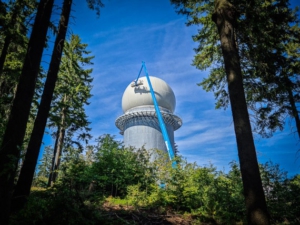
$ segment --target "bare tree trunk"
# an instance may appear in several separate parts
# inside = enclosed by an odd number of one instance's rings
[[[52,186],[52,178],[54,170],[55,161],[55,157],[57,152],[58,140],[59,139],[60,125],[57,130],[55,142],[54,149],[53,153],[51,166],[50,170],[50,174],[49,174],[47,186],[49,187]]]
[[[4,224],[8,224],[12,194],[13,190],[14,180],[18,163],[20,156],[20,151],[23,141],[29,116],[32,101],[33,97],[40,64],[44,46],[45,46],[46,37],[52,11],[54,0],[41,0],[39,4],[37,13],[28,46],[27,51],[17,89],[16,95],[14,99],[12,107],[0,149],[0,172],[1,170],[0,179],[0,221]]]
[[[269,224],[269,215],[267,208],[258,165],[255,147],[245,97],[240,62],[238,53],[234,38],[234,27],[236,20],[236,12],[234,7],[226,0],[217,0],[215,3],[215,11],[211,19],[216,23],[220,37],[222,51],[224,59],[226,74],[227,75],[228,89],[230,100],[233,117],[235,131],[239,158],[243,184],[247,215],[248,225],[265,225]]]
[[[95,185],[94,186],[95,182],[96,181],[91,181],[89,187],[88,192],[91,193],[94,191]]]
[[[51,186],[55,183],[58,176],[58,171],[60,164],[62,152],[64,140],[65,134],[65,125],[64,127],[65,119],[65,110],[63,110],[61,124],[60,132],[59,133],[58,140],[57,151],[55,157],[55,161],[53,170],[51,180]]]
[[[48,181],[48,187],[53,186],[53,185],[56,180],[58,175],[58,171],[60,163],[60,160],[62,152],[64,142],[65,132],[65,107],[62,111],[60,125],[57,131],[55,145],[52,161],[52,163],[50,175]],[[66,101],[66,96],[64,96],[64,101]]]
[[[57,132],[57,136],[55,146],[54,155],[54,159],[52,167],[52,171],[48,181],[48,186],[53,186],[56,180],[58,175],[58,171],[60,164],[63,146],[64,142],[65,134],[65,126],[66,108],[63,108],[61,112],[61,119],[58,131]],[[65,94],[63,101],[64,102],[68,101],[67,100],[67,96]]]
[[[65,0],[63,4],[62,14],[61,15],[58,34],[55,42],[51,60],[47,77],[40,104],[38,110],[33,129],[28,146],[24,161],[16,187],[14,193],[13,210],[20,210],[24,205],[29,195],[37,162],[44,133],[49,113],[55,87],[56,82],[58,75],[64,43],[67,31],[68,23],[71,10],[72,0]]]
[[[295,118],[296,126],[297,131],[299,139],[300,139],[300,120],[298,111],[296,105],[292,90],[292,82],[286,76],[286,84],[288,95],[289,101],[291,108],[292,112],[292,116]]]

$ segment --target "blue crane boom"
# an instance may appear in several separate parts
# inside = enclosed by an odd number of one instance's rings
[[[176,167],[176,161],[174,161],[175,154],[174,153],[173,148],[170,141],[166,128],[163,118],[158,105],[153,89],[148,73],[145,63],[146,62],[142,62],[142,65],[136,80],[135,81],[135,86],[138,86],[138,80],[140,76],[142,70],[144,69],[150,90],[155,109],[158,119],[159,123],[163,136],[166,146],[170,160],[173,161],[172,164],[173,167]]]

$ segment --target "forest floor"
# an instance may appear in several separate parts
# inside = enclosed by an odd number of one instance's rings
[[[114,224],[137,224],[150,225],[154,224],[165,225],[194,225],[198,224],[205,225],[210,225],[215,223],[206,223],[200,222],[195,218],[191,215],[186,215],[176,214],[175,212],[169,211],[162,213],[157,210],[152,210],[140,208],[138,209],[131,206],[127,206],[115,204],[109,202],[105,202],[102,206],[101,210],[104,215],[102,216],[107,216],[107,222],[111,221],[113,225]]]

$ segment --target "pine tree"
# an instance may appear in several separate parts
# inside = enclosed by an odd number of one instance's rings
[[[241,169],[248,221],[249,224],[269,224],[269,217],[263,189],[259,171],[257,159],[247,107],[243,85],[242,75],[238,51],[234,37],[234,31],[237,18],[236,15],[236,9],[226,0],[215,1],[215,10],[212,16],[212,20],[216,23],[220,37],[222,53],[224,58],[224,63],[228,86],[228,90],[233,118],[237,144]]]
[[[226,107],[230,102],[233,118],[241,170],[244,192],[247,214],[247,219],[249,224],[269,224],[269,216],[262,186],[252,132],[246,100],[246,95],[244,87],[244,79],[241,66],[243,66],[244,62],[239,53],[240,47],[237,37],[240,33],[238,23],[244,17],[239,15],[244,11],[238,11],[236,7],[241,6],[248,7],[247,3],[243,4],[238,2],[232,4],[226,0],[218,0],[214,2],[209,1],[179,0],[170,1],[178,7],[181,7],[180,13],[186,14],[191,17],[187,25],[196,24],[204,25],[197,35],[193,37],[195,41],[199,41],[199,46],[196,50],[197,54],[193,63],[200,69],[204,69],[210,66],[214,65],[210,73],[210,77],[201,83],[206,90],[215,90],[215,94],[218,100],[216,107]],[[224,88],[227,83],[228,91]]]
[[[59,70],[59,66],[61,61],[62,50],[64,46],[64,41],[67,33],[68,23],[71,11],[72,1],[68,0],[64,0],[63,7],[59,27],[49,68],[46,81],[41,100],[30,139],[23,164],[21,170],[17,184],[15,188],[14,195],[13,210],[18,210],[22,208],[30,192],[30,188],[32,184],[35,169],[43,137],[44,131],[46,126],[47,120],[49,113],[53,94]]]
[[[30,107],[32,102],[42,54],[47,32],[53,5],[53,0],[41,0],[38,9],[28,46],[28,48],[19,82],[17,87],[17,91],[13,103],[9,118],[3,138],[0,150],[0,172],[1,170],[0,179],[0,221],[3,221],[3,224],[7,224],[9,219],[10,203],[12,194],[14,179],[20,155],[20,147],[22,144],[30,111]]]
[[[300,83],[297,78],[300,72],[300,63],[299,52],[300,46],[299,39],[300,33],[299,20],[296,9],[289,9],[289,1],[285,0],[267,1],[257,0],[249,2],[242,0],[233,0],[231,1],[239,15],[235,25],[235,30],[234,37],[238,47],[239,54],[247,103],[248,106],[251,111],[253,130],[264,137],[270,137],[277,130],[283,130],[287,116],[295,119],[298,134],[300,135],[299,106],[297,107],[300,100],[299,91],[300,87]],[[193,63],[199,70],[210,68],[210,75],[199,84],[207,91],[213,91],[216,99],[216,108],[226,108],[229,104],[229,96],[226,87],[226,74],[224,68],[224,61],[222,58],[221,48],[214,23],[210,20],[213,9],[213,2],[200,6],[202,3],[198,1],[188,1],[174,0],[175,4],[185,3],[185,7],[181,9],[181,13],[185,13],[189,15],[188,26],[193,25],[200,25],[199,33],[193,36],[194,41],[198,42],[199,46],[195,49],[196,53]],[[207,11],[209,14],[202,14]]]
[[[61,69],[59,75],[58,84],[55,90],[55,99],[52,105],[52,112],[50,118],[50,127],[56,127],[57,131],[55,135],[56,143],[54,149],[54,156],[51,176],[49,179],[49,185],[56,181],[57,175],[57,171],[59,167],[63,148],[66,145],[71,145],[75,143],[80,146],[79,142],[72,140],[75,132],[80,131],[80,133],[77,137],[77,139],[86,141],[90,138],[89,131],[89,122],[85,113],[84,105],[89,104],[88,100],[91,96],[90,92],[92,87],[91,83],[93,79],[90,76],[92,69],[84,69],[84,66],[93,64],[91,62],[94,56],[84,56],[90,54],[90,52],[86,50],[87,44],[82,44],[78,35],[72,35],[69,42],[66,43],[64,50],[64,55],[62,59]]]
[[[24,37],[27,33],[28,27],[26,27],[26,21],[36,8],[36,2],[33,0],[27,1],[17,0],[13,2],[9,2],[8,5],[10,5],[10,11],[6,16],[9,18],[7,22],[4,22],[2,28],[3,32],[3,36],[5,36],[0,56],[0,78],[2,75],[2,73],[7,54],[9,53],[9,48],[12,43],[17,43],[24,46],[25,44],[23,41],[25,40]]]
[[[21,74],[19,80],[6,127],[0,149],[0,209],[0,221],[6,224],[8,224],[11,199],[15,177],[21,150],[27,125],[36,85],[42,53],[45,43],[54,1],[52,0],[41,0],[39,3],[37,13],[27,48],[27,52],[24,61]],[[100,8],[103,5],[100,0],[95,1],[87,1],[89,7],[99,12]],[[32,180],[32,176],[28,176],[28,180],[25,182]],[[30,165],[34,164],[32,160],[32,156]],[[27,154],[35,155],[31,152]]]
[[[38,164],[38,169],[37,176],[41,177],[45,177],[45,178],[49,177],[50,173],[51,164],[51,160],[53,153],[53,148],[50,146],[46,146],[44,149],[43,155],[39,165]]]
[[[42,157],[39,162],[39,163],[37,167],[37,171],[36,169],[35,174],[34,180],[32,185],[34,186],[45,187],[43,188],[47,187],[47,183],[49,175],[50,175],[51,163],[53,152],[54,149],[53,148],[50,144],[49,146],[45,146]]]
[[[11,105],[15,95],[17,83],[22,69],[22,65],[25,58],[28,41],[28,32],[30,29],[30,19],[37,7],[35,0],[31,0],[27,1],[8,1],[7,4],[3,3],[3,11],[0,18],[3,19],[2,25],[0,29],[1,40],[0,41],[0,105],[0,143],[2,138],[7,120],[10,112]]]

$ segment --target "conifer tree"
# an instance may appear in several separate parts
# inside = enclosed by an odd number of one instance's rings
[[[33,181],[34,173],[43,137],[44,132],[46,125],[56,81],[58,75],[59,67],[61,60],[62,50],[64,46],[64,41],[67,33],[67,29],[70,15],[71,11],[72,1],[68,0],[64,0],[59,27],[58,32],[55,43],[45,85],[37,114],[25,157],[14,193],[14,210],[18,210],[21,209],[26,200],[29,195],[32,182]]]
[[[300,60],[299,56],[300,44],[299,40],[300,32],[298,10],[289,8],[289,1],[285,0],[268,1],[256,0],[251,2],[240,0],[231,0],[238,14],[238,18],[235,25],[235,38],[238,48],[242,71],[243,80],[248,108],[251,110],[253,130],[264,137],[270,137],[277,130],[283,130],[287,116],[295,120],[296,128],[299,136],[300,134],[299,107],[297,107],[300,100],[299,95],[300,84],[298,78],[300,71]],[[196,54],[193,63],[199,70],[210,69],[210,75],[198,84],[208,91],[213,91],[216,99],[216,108],[226,108],[229,104],[229,96],[226,87],[226,76],[222,56],[220,43],[217,35],[216,28],[210,17],[213,7],[212,2],[206,1],[186,1],[176,0],[171,2],[179,5],[181,1],[186,6],[179,11],[189,15],[188,26],[193,25],[200,25],[199,33],[193,36],[194,41],[198,42],[199,46],[195,50]],[[210,13],[204,15],[205,10]]]
[[[254,130],[264,137],[269,137],[278,129],[283,129],[286,121],[286,117],[289,116],[295,119],[297,131],[300,138],[300,130],[299,111],[297,107],[299,100],[299,90],[300,84],[298,78],[300,69],[299,53],[300,45],[299,38],[300,34],[299,21],[297,13],[297,9],[293,10],[289,8],[289,1],[284,0],[268,1],[255,0],[255,1],[232,0],[230,3],[225,1],[215,1],[216,4],[227,6],[232,9],[228,12],[236,17],[231,34],[235,42],[237,48],[243,83],[248,108],[253,116],[253,120]],[[216,108],[227,107],[230,103],[233,108],[230,95],[230,88],[226,89],[228,74],[222,43],[219,38],[217,28],[211,19],[215,8],[212,1],[180,0],[170,1],[180,8],[179,12],[188,15],[189,19],[186,25],[200,25],[199,33],[193,36],[194,41],[198,42],[199,46],[195,49],[196,53],[193,63],[198,69],[202,69],[210,68],[210,75],[199,84],[207,91],[213,91],[217,100]]]
[[[269,224],[269,215],[268,213],[260,176],[257,159],[247,105],[250,103],[249,96],[253,90],[247,81],[251,79],[262,79],[262,76],[245,76],[245,71],[249,71],[247,75],[251,75],[251,72],[258,74],[257,67],[252,67],[252,71],[248,68],[254,64],[265,62],[255,61],[257,56],[264,53],[250,47],[262,47],[270,41],[267,30],[261,37],[266,38],[257,42],[242,42],[240,36],[244,37],[256,35],[259,36],[257,29],[257,24],[253,20],[262,14],[267,18],[266,14],[271,12],[257,9],[250,16],[246,13],[252,9],[254,1],[262,6],[263,2],[258,0],[249,2],[237,1],[218,0],[214,2],[210,1],[180,0],[170,1],[180,8],[180,12],[188,15],[190,19],[188,25],[197,24],[202,26],[198,34],[193,37],[195,41],[199,42],[199,46],[196,50],[197,54],[194,60],[194,65],[200,69],[211,67],[210,76],[201,83],[205,90],[213,90],[218,101],[216,107],[227,107],[229,103],[232,111],[242,177],[247,214],[247,219],[249,224]],[[248,54],[251,49],[254,57],[245,57],[242,50],[245,45]],[[240,27],[241,21],[247,21],[247,26]],[[249,36],[248,28],[251,31]],[[227,84],[228,90],[225,89]],[[276,7],[272,12],[276,11]]]
[[[4,224],[8,224],[11,199],[15,176],[25,133],[35,90],[37,78],[43,50],[45,43],[54,1],[52,0],[41,0],[39,3],[36,18],[32,30],[30,39],[27,47],[27,51],[19,81],[7,124],[3,137],[0,150],[0,212],[0,220]],[[101,0],[95,1],[87,1],[89,7],[99,12],[101,6],[103,5]],[[32,177],[28,176],[28,180],[24,182],[30,183],[32,181]],[[31,157],[31,165],[34,164],[32,160],[35,156]],[[30,154],[36,155],[31,152]]]
[[[47,183],[49,175],[50,175],[51,163],[53,152],[54,148],[50,145],[44,147],[42,158],[40,159],[39,163],[35,172],[35,176],[33,181],[32,186],[45,187],[47,187]]]
[[[6,16],[8,18],[8,22],[4,21],[2,28],[2,34],[5,38],[2,46],[0,57],[0,77],[2,77],[3,68],[7,56],[9,52],[9,47],[13,42],[25,46],[24,37],[27,33],[28,28],[25,22],[32,13],[36,9],[36,5],[34,0],[26,1],[20,0],[16,0],[8,3],[10,9]]]
[[[39,165],[38,164],[38,169],[37,176],[39,177],[43,177],[48,178],[50,174],[51,162],[52,157],[53,153],[53,149],[52,146],[46,146],[44,150],[42,158]]]
[[[31,18],[37,7],[35,0],[30,0],[28,1],[8,1],[7,4],[3,3],[3,10],[0,21],[3,19],[2,25],[0,29],[0,36],[2,37],[0,41],[0,112],[0,142],[1,142],[5,127],[10,111],[11,106],[15,95],[17,83],[22,69],[22,65],[25,58],[28,41],[28,31],[30,30]]]
[[[86,141],[90,138],[89,131],[89,122],[85,113],[84,105],[89,104],[88,100],[91,96],[91,82],[93,80],[90,75],[93,69],[85,69],[84,67],[92,64],[91,60],[95,57],[91,56],[86,56],[91,53],[86,50],[87,44],[82,44],[78,35],[72,35],[69,42],[66,43],[64,50],[64,57],[63,55],[57,86],[55,90],[55,98],[52,105],[52,111],[49,125],[52,127],[56,127],[57,131],[55,135],[56,142],[55,143],[52,170],[49,179],[49,185],[56,181],[57,175],[57,171],[59,167],[63,148],[66,144],[71,145],[75,143],[80,145],[79,142],[72,140],[75,132],[79,131],[79,135],[75,138]]]
[[[6,128],[1,145],[0,152],[0,172],[1,170],[0,179],[0,221],[3,221],[3,224],[7,224],[9,219],[10,203],[12,195],[14,180],[19,158],[20,158],[20,151],[25,133],[31,105],[34,92],[43,50],[53,5],[53,0],[41,0],[38,9],[28,46],[26,55],[16,93]]]

